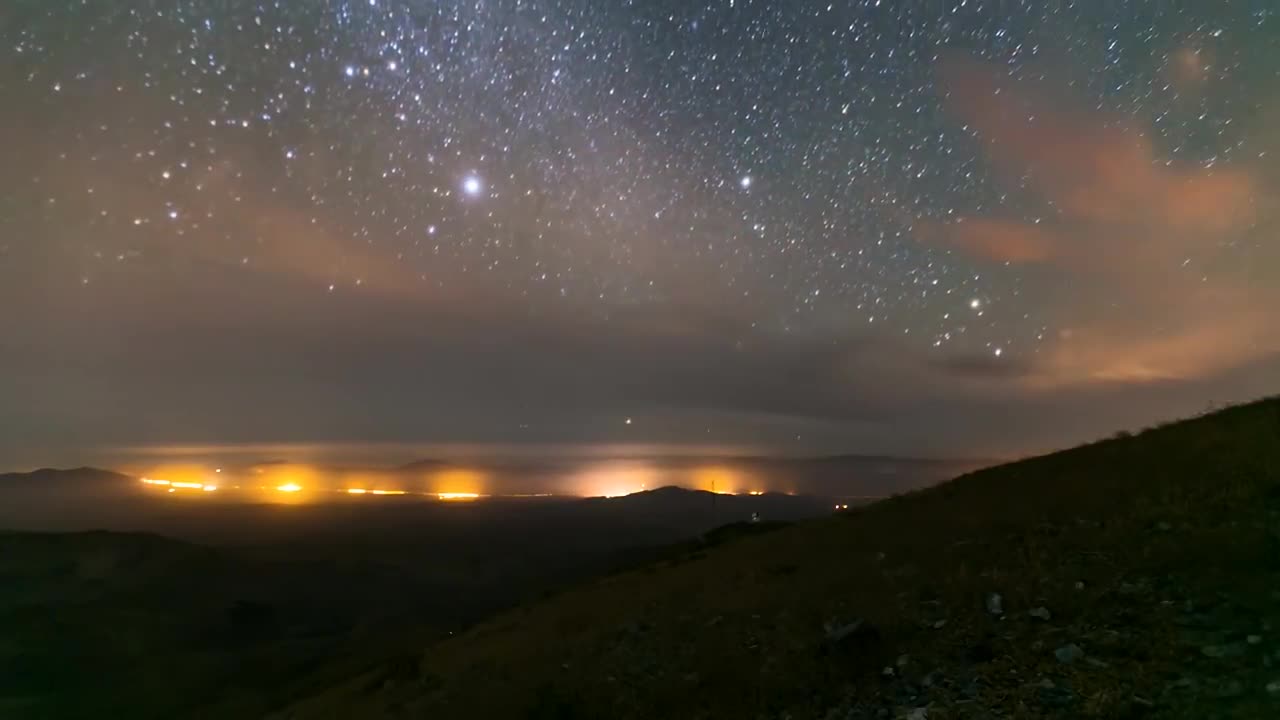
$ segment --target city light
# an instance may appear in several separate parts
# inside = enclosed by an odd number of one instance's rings
[[[477,493],[463,492],[443,492],[435,494],[439,500],[446,501],[475,500],[481,496]]]

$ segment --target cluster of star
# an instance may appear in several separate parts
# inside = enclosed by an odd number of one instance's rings
[[[5,178],[35,207],[10,223],[60,247],[62,267],[86,284],[126,263],[161,269],[181,252],[255,273],[267,259],[305,263],[321,297],[376,290],[393,274],[429,288],[497,288],[523,303],[574,303],[607,313],[619,304],[698,302],[731,310],[761,331],[794,333],[874,329],[932,348],[958,347],[1005,358],[1034,352],[1054,328],[1015,267],[986,266],[920,239],[920,228],[966,214],[994,212],[1029,221],[1054,212],[994,175],[973,132],[943,109],[934,69],[940,49],[958,47],[1006,68],[1010,79],[1041,72],[1058,57],[1081,58],[1080,74],[1067,82],[1103,110],[1150,124],[1165,159],[1211,166],[1251,150],[1230,123],[1239,113],[1230,93],[1198,97],[1187,86],[1240,75],[1222,28],[1256,29],[1274,20],[1267,9],[1193,11],[1162,2],[1138,9],[1101,2],[814,3],[743,0],[608,3],[373,0],[111,3],[53,0],[33,5],[0,30],[6,96],[26,99],[44,118],[26,176]],[[281,247],[281,235],[298,225],[334,241],[311,249],[306,239]],[[286,232],[244,217],[291,218]]]

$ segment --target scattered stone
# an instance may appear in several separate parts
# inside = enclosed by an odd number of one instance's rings
[[[1069,688],[1056,686],[1050,681],[1048,685],[1042,685],[1039,694],[1041,702],[1047,706],[1055,708],[1064,708],[1070,706],[1074,701],[1074,694]]]
[[[1049,621],[1052,616],[1050,611],[1046,607],[1040,606],[1042,607],[1037,607],[1029,611],[1029,616],[1033,618],[1045,621]]]
[[[1075,589],[1078,590],[1083,590],[1085,586],[1084,582],[1082,581],[1077,581],[1074,585]]]
[[[1172,530],[1172,526],[1169,522],[1162,521],[1157,524],[1157,529],[1163,532],[1167,532]]]
[[[986,598],[986,608],[988,613],[994,616],[999,616],[1003,614],[1003,607],[1002,596],[998,593],[989,593]]]
[[[1233,657],[1238,657],[1244,655],[1246,651],[1245,645],[1241,643],[1225,643],[1227,644],[1208,645],[1201,647],[1201,653],[1207,657],[1218,659]]]
[[[1155,706],[1155,703],[1147,699],[1137,695],[1133,695],[1132,700],[1135,704],[1146,707],[1150,708]]]
[[[1081,659],[1085,656],[1085,652],[1077,645],[1073,643],[1057,648],[1054,652],[1055,657],[1060,663],[1067,664],[1071,664]]]
[[[849,648],[874,642],[880,640],[880,633],[873,625],[861,619],[857,619],[850,623],[841,625],[830,623],[826,625],[825,643],[831,648]]]
[[[937,621],[933,624],[933,629],[941,629],[947,624],[947,620],[945,618]]]
[[[1280,680],[1270,682],[1266,686],[1266,691],[1271,694],[1280,694]]]
[[[885,666],[882,671],[882,675],[887,678],[891,678],[895,676],[895,669],[891,666]]]
[[[902,668],[906,666],[910,661],[910,656],[906,654],[898,656],[896,663],[897,667]]]
[[[926,707],[919,707],[911,710],[906,716],[907,720],[927,720],[928,716],[928,711]]]
[[[1262,639],[1261,635],[1255,635],[1248,635],[1246,639],[1247,644],[1252,645],[1257,645],[1261,643]]]
[[[1109,663],[1095,658],[1090,657],[1086,657],[1085,660],[1086,663],[1093,667],[1104,669],[1109,667]]]

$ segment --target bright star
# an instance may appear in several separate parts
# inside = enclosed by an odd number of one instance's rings
[[[746,175],[741,178],[739,182],[740,186],[744,189],[749,189],[752,183],[752,179],[750,175]]]
[[[474,175],[468,175],[463,182],[463,191],[470,196],[477,196],[481,193],[483,186],[480,178]]]

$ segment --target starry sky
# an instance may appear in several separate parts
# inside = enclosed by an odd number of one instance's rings
[[[801,453],[844,452],[992,456],[1046,449],[1280,390],[1280,224],[1280,10],[1270,3],[701,0],[9,0],[0,17],[0,456],[66,464],[103,445],[309,441],[707,444]]]

